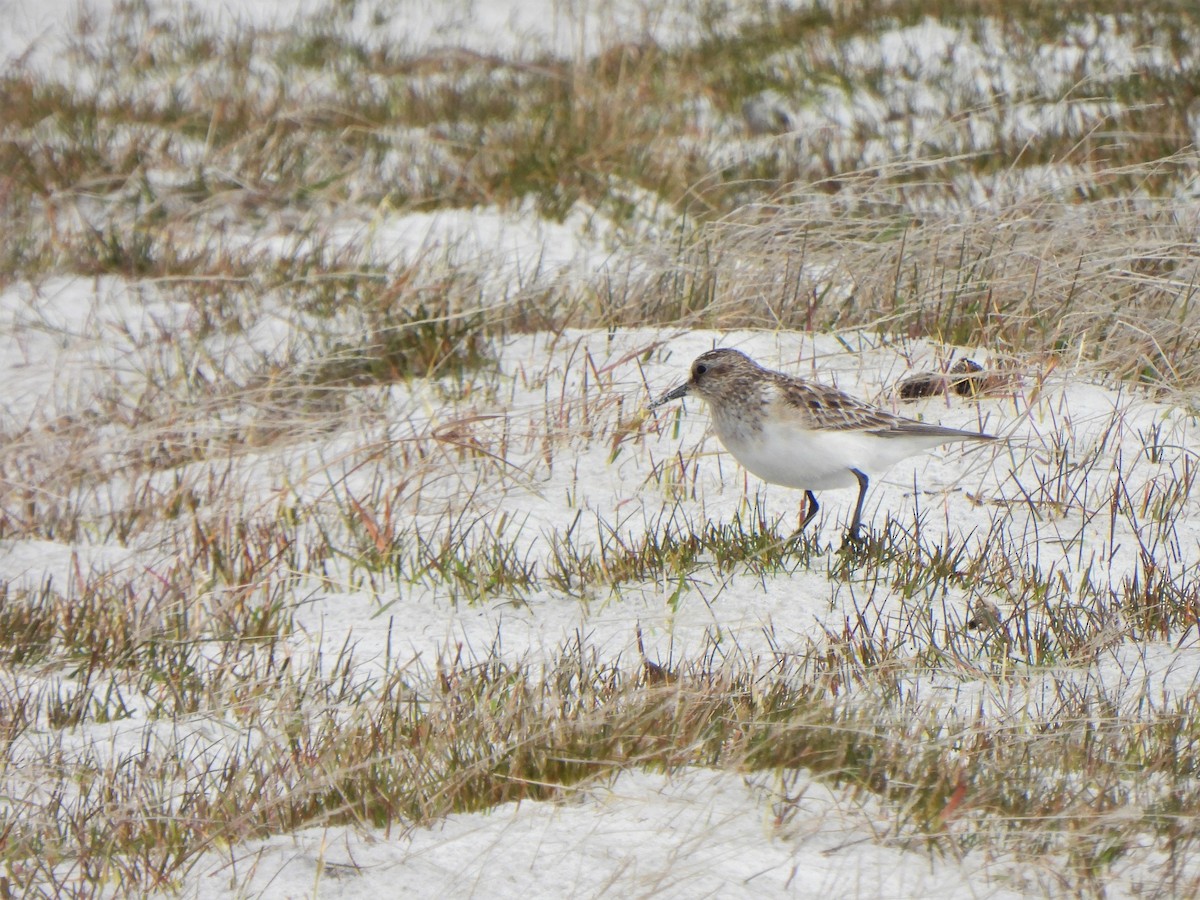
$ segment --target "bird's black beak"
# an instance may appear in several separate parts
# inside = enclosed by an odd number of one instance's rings
[[[669,402],[684,397],[689,391],[690,384],[686,382],[664,394],[649,404],[649,409],[654,409]]]

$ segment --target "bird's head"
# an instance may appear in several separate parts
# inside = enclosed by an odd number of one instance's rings
[[[706,352],[695,359],[691,367],[689,380],[664,394],[649,405],[653,409],[689,394],[694,394],[711,403],[717,403],[746,390],[748,382],[752,382],[762,369],[741,351],[727,348],[719,348]]]

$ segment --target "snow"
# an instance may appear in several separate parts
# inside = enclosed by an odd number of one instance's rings
[[[1032,390],[1022,383],[976,406],[941,397],[901,408],[888,390],[909,367],[932,366],[941,348],[872,346],[870,337],[644,329],[611,334],[572,331],[511,337],[499,351],[494,385],[459,404],[421,383],[375,389],[352,414],[288,447],[244,447],[235,457],[187,462],[163,476],[188,481],[220,468],[245,511],[264,508],[283,491],[317,504],[332,488],[366,492],[375,473],[412,475],[381,443],[432,442],[448,427],[464,428],[485,447],[502,440],[512,447],[501,475],[472,458],[447,463],[443,480],[420,481],[403,500],[406,514],[430,529],[448,527],[465,503],[485,517],[504,512],[523,554],[545,566],[555,539],[577,527],[582,549],[596,549],[608,526],[631,540],[664,526],[662,511],[678,498],[650,472],[662,461],[685,460],[696,494],[677,502],[689,525],[723,521],[760,506],[774,519],[793,521],[800,495],[760,483],[737,468],[708,433],[707,413],[695,402],[642,422],[614,458],[611,436],[648,397],[678,382],[692,357],[715,345],[739,347],[770,366],[812,376],[907,415],[1002,433],[1001,449],[951,447],[902,463],[871,484],[866,521],[927,522],[978,552],[994,516],[1029,547],[1030,567],[1055,571],[1071,586],[1091,577],[1114,589],[1137,570],[1139,548],[1155,540],[1153,517],[1129,509],[1112,521],[1100,514],[1121,482],[1132,496],[1147,496],[1174,479],[1198,428],[1189,410],[1087,380],[1086,371],[1059,371]],[[768,775],[683,769],[668,774],[636,771],[564,791],[564,799],[455,814],[431,827],[312,829],[209,851],[182,885],[186,896],[530,896],[547,895],[1025,897],[1045,876],[1014,859],[940,856],[896,831],[894,810],[798,772],[785,787]],[[541,589],[469,605],[440,584],[386,581],[365,588],[348,567],[332,561],[323,579],[299,578],[287,595],[297,611],[296,654],[334,654],[349,643],[366,679],[387,652],[429,662],[454,647],[520,661],[542,660],[581,633],[606,660],[631,659],[639,631],[651,660],[690,658],[715,644],[745,660],[821,639],[864,610],[886,626],[908,611],[888,587],[830,577],[854,494],[830,491],[814,524],[824,543],[811,564],[780,575],[698,575],[675,604],[675,583],[633,583],[571,595]],[[196,313],[146,285],[116,279],[56,278],[0,291],[0,433],[17,434],[37,421],[83,421],[90,462],[112,464],[123,439],[116,423],[87,418],[148,371],[201,373],[268,355],[302,333],[306,323],[283,296],[268,297],[245,336],[214,336],[190,359],[175,359],[171,333]],[[394,271],[429,257],[488,273],[482,299],[491,303],[533,286],[637,266],[599,215],[578,208],[563,222],[543,222],[532,209],[482,208],[415,214],[343,209],[301,237],[276,222],[229,238],[282,258],[325,245]],[[408,2],[357,5],[348,29],[372,40],[527,56],[537,52],[587,53],[621,39],[685,40],[693,24],[686,4],[664,7],[635,2]],[[1092,684],[1122,711],[1144,717],[1194,692],[1200,680],[1200,635],[1187,631],[1097,649],[1092,665],[1069,670],[1026,667],[1010,680],[986,675],[986,634],[974,638],[980,670],[912,675],[904,688],[932,703],[1015,721],[1054,705],[1061,686]],[[920,113],[930,133],[955,100],[922,87],[930,71],[978,71],[965,57],[994,53],[995,43],[971,44],[956,30],[929,22],[841,49],[860,64],[899,71],[892,98],[822,93],[800,130],[886,119],[889,102]],[[91,575],[133,581],[175,561],[168,537],[131,546],[93,533],[72,541],[0,540],[0,580],[30,590]],[[216,755],[245,737],[230,721],[196,718],[165,726],[146,721],[144,705],[133,718],[72,736],[74,750],[110,757],[151,744],[195,741]],[[30,46],[49,60],[76,16],[76,3],[5,2],[0,54],[12,61]],[[232,23],[285,24],[320,5],[283,6],[274,0],[227,0],[200,13]],[[1103,46],[1109,76],[1135,70],[1152,50],[1127,47],[1104,25],[1080,39]],[[114,464],[106,489],[73,499],[97,520],[131,502],[132,487]],[[1190,577],[1200,526],[1191,498],[1176,537],[1174,577]],[[929,627],[963,633],[971,595],[951,591],[928,613]],[[1008,122],[971,121],[984,142],[999,128],[1019,137],[1047,128],[1048,112],[1029,107]],[[1058,91],[1078,64],[1078,47],[1047,53],[1043,91]],[[1069,501],[1057,516],[1022,506],[1033,486],[1050,483]],[[998,70],[994,79],[961,84],[963,96],[986,97],[1009,88],[1009,74]],[[1104,117],[1099,105],[1073,107],[1079,129]],[[1006,615],[1021,599],[1000,588],[991,595]],[[1152,432],[1168,450],[1162,460],[1150,460],[1145,440]],[[1067,458],[1084,463],[1053,478],[1054,467]],[[986,349],[962,350],[986,362]]]
[[[49,584],[63,586],[86,573],[95,572],[120,575],[136,564],[136,554],[125,548],[109,545],[93,545],[67,544],[41,540],[0,540],[0,578],[11,587],[35,591]]]
[[[918,848],[905,849],[902,837],[889,833],[888,816],[871,803],[801,777],[787,787],[788,803],[769,777],[686,769],[669,775],[627,772],[608,784],[571,789],[564,801],[506,804],[484,814],[452,815],[437,825],[387,837],[349,829],[309,830],[211,854],[199,864],[193,897],[218,898],[235,889],[243,896],[284,896],[298,889],[335,899],[392,895],[435,899],[447,896],[505,898],[588,896],[724,897],[745,898],[836,896],[907,898],[1019,898],[1024,893],[995,883],[1015,876],[1013,863],[991,863],[980,854],[956,862]]]
[[[280,235],[246,242],[249,247],[282,258],[302,255],[320,247],[335,253],[351,248],[363,264],[379,264],[394,268],[432,260],[449,267],[466,266],[488,272],[484,295],[490,300],[500,299],[521,288],[605,269],[613,252],[605,248],[607,233],[604,221],[577,208],[562,222],[544,221],[529,207],[509,212],[492,207],[394,215],[372,215],[367,221],[347,221],[344,217],[299,237]]]
[[[648,3],[643,0],[366,0],[350,5],[350,15],[338,23],[339,31],[370,46],[392,45],[413,53],[447,48],[526,59],[547,53],[569,58],[593,54],[620,43],[654,40],[664,44],[680,43],[697,33],[703,12],[684,0]],[[39,65],[52,65],[66,40],[85,22],[90,33],[104,35],[114,19],[109,1],[67,0],[34,3],[29,0],[2,0],[0,18],[6,26],[0,33],[0,64],[27,57]],[[176,23],[192,16],[228,29],[278,29],[327,24],[328,3],[318,0],[224,0],[212,4],[187,0],[161,0],[147,7],[153,17]]]

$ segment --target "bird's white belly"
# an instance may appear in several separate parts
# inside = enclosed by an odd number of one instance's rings
[[[766,423],[761,431],[751,434],[741,431],[717,432],[723,444],[747,470],[766,481],[798,489],[814,490],[855,486],[859,483],[852,470],[856,469],[867,474],[875,473],[933,444],[937,441],[913,441],[902,438],[883,438],[860,431],[811,431],[789,422]]]
[[[728,451],[750,472],[768,482],[795,488],[816,490],[854,485],[857,481],[850,470],[855,464],[846,460],[844,453],[838,453],[835,433],[812,432],[793,427],[767,424],[759,433],[751,435],[741,433],[717,434]]]

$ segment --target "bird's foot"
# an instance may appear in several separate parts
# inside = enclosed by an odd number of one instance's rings
[[[868,536],[863,534],[861,528],[849,531],[846,535],[840,548],[840,552],[845,555],[849,555],[858,558],[865,556],[869,546],[869,541]]]

